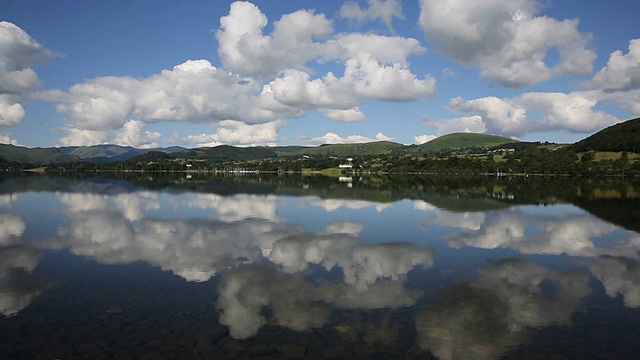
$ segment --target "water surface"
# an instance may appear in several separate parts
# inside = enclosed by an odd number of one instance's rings
[[[10,359],[95,358],[391,358],[489,359],[506,358],[633,358],[640,350],[640,239],[639,194],[637,184],[617,180],[605,181],[511,178],[450,179],[377,177],[225,176],[143,174],[106,178],[68,178],[44,176],[4,176],[0,181],[0,357]]]

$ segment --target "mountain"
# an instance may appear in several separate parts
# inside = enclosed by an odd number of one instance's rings
[[[64,153],[55,148],[29,148],[5,144],[0,144],[0,157],[6,161],[4,162],[13,162],[24,163],[38,166],[56,163],[61,163],[76,162],[80,160],[79,157],[69,154]]]
[[[417,146],[418,151],[423,152],[436,152],[444,150],[452,150],[477,147],[475,148],[489,148],[504,144],[516,142],[518,141],[516,140],[500,136],[474,133],[451,133],[453,134],[444,135],[423,144]]]
[[[636,153],[640,153],[640,118],[635,118],[606,128],[578,142],[570,147],[577,152],[584,152],[592,150],[601,151],[622,152],[624,151]]]
[[[124,161],[139,155],[152,151],[158,151],[166,153],[171,153],[186,150],[184,148],[177,146],[167,148],[139,149],[128,146],[123,146],[108,144],[103,145],[85,146],[71,146],[57,148],[62,152],[67,154],[76,156],[84,161],[95,163],[97,163]]]

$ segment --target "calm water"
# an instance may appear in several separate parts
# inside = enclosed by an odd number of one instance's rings
[[[290,176],[248,176],[210,177],[194,175],[164,176],[154,174],[116,179],[94,178],[78,179],[38,176],[0,177],[0,359],[43,359],[332,358],[425,359],[570,358],[633,359],[640,353],[640,193],[638,184],[550,179],[447,179],[374,177],[332,178]]]

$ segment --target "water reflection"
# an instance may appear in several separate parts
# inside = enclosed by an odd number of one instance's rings
[[[39,251],[24,245],[21,238],[26,226],[22,218],[13,214],[0,214],[0,314],[6,317],[13,316],[26,307],[44,290],[49,282],[42,277],[32,273],[42,258]]]
[[[176,275],[184,289],[170,288],[167,293],[209,286],[211,291],[206,293],[207,321],[222,328],[208,346],[238,346],[294,341],[275,338],[272,329],[300,332],[298,340],[327,357],[327,343],[337,341],[354,351],[339,353],[344,357],[377,354],[381,357],[419,357],[496,359],[525,344],[535,344],[542,328],[572,328],[578,313],[590,317],[595,310],[632,311],[640,307],[640,235],[616,225],[569,203],[569,191],[533,198],[530,192],[520,193],[508,183],[466,186],[413,184],[403,189],[395,182],[383,189],[362,188],[368,179],[351,179],[352,187],[305,180],[305,186],[286,179],[255,179],[248,177],[200,182],[195,176],[176,185],[154,184],[156,191],[124,181],[96,180],[27,179],[19,182],[0,183],[0,287],[0,311],[8,328],[26,312],[33,319],[47,311],[39,301],[62,290],[44,277],[49,271],[56,285],[73,276],[54,269],[60,253],[84,260],[73,272],[101,265],[108,271],[137,271],[134,264],[143,264]],[[130,301],[156,301],[145,305],[157,310],[168,306],[162,290],[140,285],[148,275],[141,275],[138,285],[121,286]],[[152,321],[157,315],[140,304],[128,304],[141,314],[128,314],[123,329],[138,321]],[[67,288],[68,296],[91,299],[96,294]],[[96,321],[112,321],[103,312],[114,304],[102,307]],[[233,358],[241,351],[216,354]],[[180,314],[198,316],[185,309]]]
[[[605,288],[607,295],[611,297],[622,296],[626,306],[631,307],[640,307],[640,265],[637,261],[622,257],[602,256],[593,261],[585,262],[590,270],[597,279],[601,281]]]
[[[604,255],[620,256],[632,254],[637,255],[640,248],[640,235],[629,232],[620,232],[618,227],[593,217],[585,212],[558,217],[546,215],[540,215],[524,211],[520,208],[514,208],[506,211],[486,213],[481,223],[474,223],[472,227],[465,223],[464,219],[445,222],[450,225],[460,224],[467,229],[463,231],[455,231],[444,236],[450,246],[457,248],[468,246],[486,249],[507,248],[516,250],[523,254],[567,254],[573,256],[580,256],[593,257]],[[604,240],[606,236],[615,237],[616,241],[612,242]],[[457,220],[462,217],[456,214]]]
[[[464,283],[457,284],[445,290],[437,296],[433,303],[428,303],[417,318],[418,343],[423,349],[428,350],[441,359],[494,359],[505,353],[508,349],[527,342],[530,332],[537,327],[556,325],[571,325],[571,316],[582,308],[581,301],[590,294],[591,290],[588,284],[589,276],[583,272],[557,272],[536,264],[518,259],[505,259],[479,269],[477,278]]]

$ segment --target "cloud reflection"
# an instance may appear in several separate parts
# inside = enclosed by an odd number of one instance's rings
[[[601,281],[605,288],[607,295],[615,298],[618,294],[622,295],[625,305],[629,307],[640,307],[640,265],[637,261],[626,258],[620,257],[603,256],[590,263],[586,263],[593,275]]]
[[[529,332],[534,328],[553,325],[570,325],[572,315],[581,309],[581,300],[591,293],[588,274],[581,272],[558,272],[545,267],[518,259],[504,259],[479,270],[479,276],[469,282],[455,285],[439,294],[433,303],[425,305],[425,309],[416,319],[419,347],[430,351],[440,359],[497,359],[510,348],[525,343],[529,337]]]
[[[38,250],[30,248],[24,245],[21,238],[26,227],[22,218],[13,214],[0,214],[0,314],[6,317],[13,316],[26,307],[44,290],[48,283],[45,279],[32,273],[40,261],[42,256]]]
[[[284,326],[297,331],[302,331],[321,327],[328,322],[332,309],[374,309],[390,307],[412,306],[421,294],[417,291],[408,290],[402,281],[387,279],[373,283],[365,289],[359,289],[351,284],[344,283],[324,282],[314,283],[308,279],[308,273],[284,273],[270,263],[236,268],[225,273],[219,289],[218,308],[220,312],[220,323],[228,326],[231,337],[243,339],[253,336],[267,323]],[[264,308],[269,309],[269,316],[265,315]]]
[[[616,226],[596,218],[586,213],[568,215],[561,217],[554,217],[536,216],[516,208],[504,211],[486,213],[484,221],[477,229],[463,224],[466,230],[449,233],[445,238],[450,246],[457,248],[468,246],[486,249],[507,248],[516,250],[523,254],[567,254],[572,256],[589,257],[596,257],[602,255],[622,256],[630,253],[637,256],[640,249],[640,241],[629,232],[622,232],[614,235],[619,239],[614,243],[608,244],[599,238],[621,230]]]

